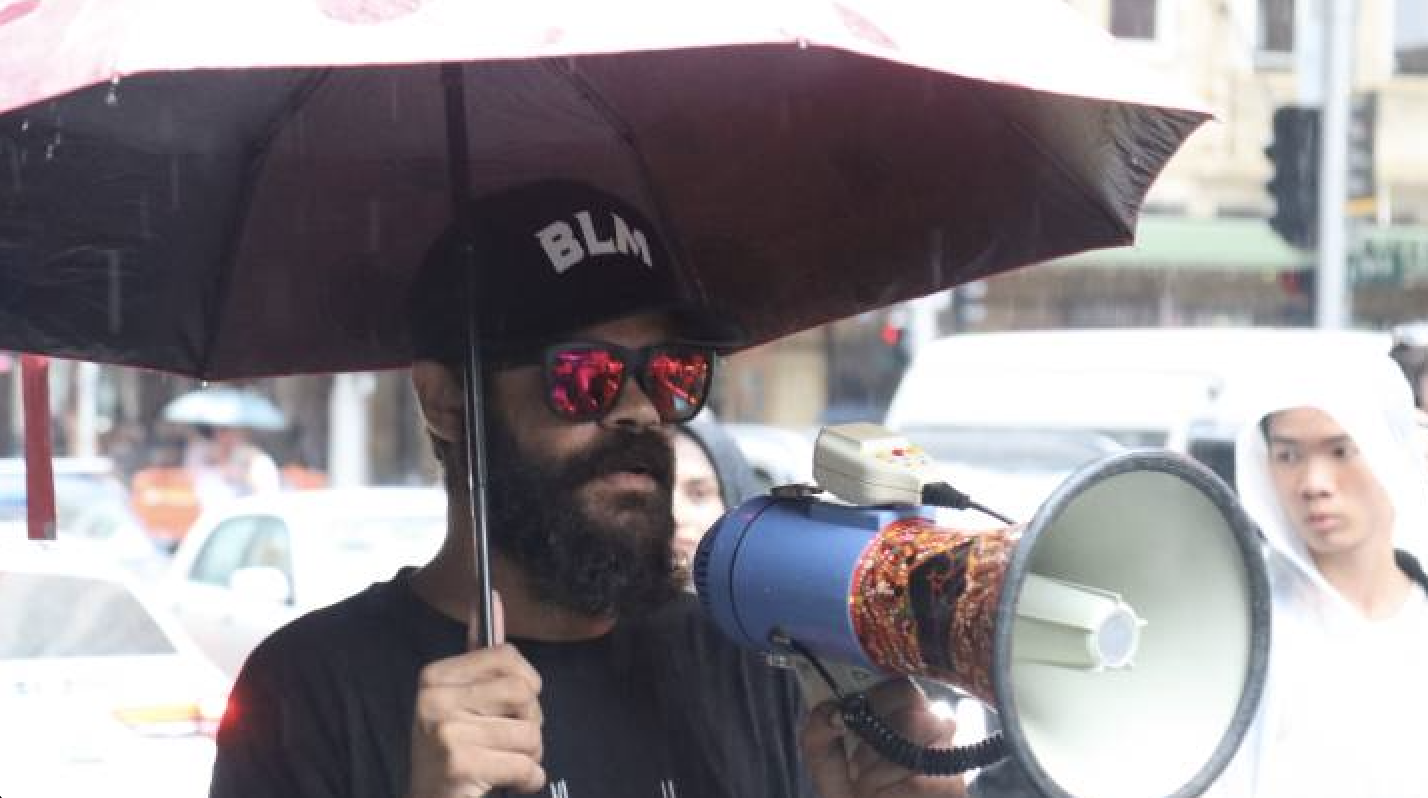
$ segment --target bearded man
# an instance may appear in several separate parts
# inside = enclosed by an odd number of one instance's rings
[[[962,780],[917,776],[860,747],[847,752],[832,704],[805,712],[793,678],[726,640],[683,589],[673,555],[671,425],[692,419],[706,401],[717,355],[738,343],[731,326],[681,292],[668,248],[640,211],[601,190],[565,181],[544,181],[507,190],[475,204],[470,221],[482,276],[475,309],[465,306],[463,246],[453,232],[435,243],[412,292],[413,385],[444,472],[449,501],[447,538],[433,561],[277,631],[245,663],[219,737],[212,796],[470,798],[502,790],[570,798],[757,798],[763,796],[962,796]],[[492,582],[499,596],[497,645],[467,651],[467,622],[474,590],[461,371],[466,324],[474,311],[481,328]],[[892,681],[874,694],[875,706],[915,743],[947,743],[952,724],[933,716],[915,687]]]

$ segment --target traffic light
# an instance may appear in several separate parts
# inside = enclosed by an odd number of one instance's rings
[[[895,311],[885,316],[879,331],[879,339],[885,354],[884,366],[898,379],[911,361],[911,345],[906,314]]]
[[[1317,245],[1318,199],[1319,195],[1320,109],[1284,105],[1274,112],[1272,142],[1264,149],[1273,166],[1273,174],[1266,186],[1275,203],[1274,212],[1269,221],[1271,227],[1290,245],[1303,249],[1314,249]]]
[[[1288,320],[1295,323],[1309,321],[1313,318],[1317,301],[1317,274],[1314,268],[1297,268],[1278,272],[1277,281],[1282,291],[1292,302]]]

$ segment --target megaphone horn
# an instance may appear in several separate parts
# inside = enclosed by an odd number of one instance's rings
[[[757,497],[729,513],[705,536],[695,560],[696,589],[709,613],[727,634],[752,649],[811,662],[826,675],[833,668],[930,678],[954,686],[996,708],[1006,750],[1037,789],[1053,798],[1142,798],[1198,795],[1220,774],[1239,745],[1260,698],[1268,659],[1270,612],[1268,581],[1253,526],[1226,485],[1201,465],[1174,452],[1138,451],[1115,455],[1085,466],[1060,485],[1027,523],[992,531],[961,531],[937,525],[935,508],[909,504],[847,505],[810,497]]]

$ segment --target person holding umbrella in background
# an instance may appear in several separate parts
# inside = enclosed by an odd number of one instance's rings
[[[281,490],[282,482],[280,471],[273,458],[251,440],[246,428],[201,424],[194,427],[194,433],[186,445],[183,465],[192,477],[196,494],[201,505],[207,506],[233,498]]]
[[[262,395],[228,386],[210,386],[181,395],[167,404],[161,414],[162,420],[187,426],[191,431],[183,455],[182,466],[188,472],[200,503],[206,506],[237,497],[280,490],[282,486],[281,473],[274,459],[251,439],[251,430],[277,431],[287,427],[287,418],[273,402]]]
[[[130,481],[134,511],[151,535],[165,548],[174,548],[200,513],[207,508],[236,497],[281,490],[284,476],[272,457],[252,440],[252,430],[278,431],[287,428],[287,418],[273,402],[262,395],[227,386],[209,386],[183,394],[166,403],[159,418],[183,432],[182,440],[161,439],[150,463],[136,471]]]
[[[670,252],[652,224],[625,202],[582,184],[554,180],[518,187],[480,201],[470,219],[478,228],[478,266],[500,271],[471,309],[462,303],[463,261],[450,234],[433,246],[413,291],[414,387],[445,478],[450,502],[447,540],[433,561],[288,625],[259,646],[240,672],[219,737],[211,796],[472,798],[501,789],[563,798],[728,796],[900,796],[963,795],[961,779],[914,775],[862,747],[847,755],[832,703],[805,714],[793,678],[734,645],[701,613],[674,566],[671,500],[674,466],[669,426],[695,416],[706,400],[717,352],[737,344],[738,333],[703,306],[688,303],[675,282]],[[493,584],[498,592],[496,646],[468,651],[466,622],[473,592],[460,369],[468,313],[482,324]],[[915,686],[905,680],[886,683],[874,695],[875,706],[919,745],[949,742],[954,725],[933,715]]]

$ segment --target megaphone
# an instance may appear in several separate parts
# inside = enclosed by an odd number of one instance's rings
[[[1038,791],[1054,798],[1177,798],[1202,794],[1229,763],[1249,725],[1264,687],[1270,632],[1270,591],[1255,529],[1228,487],[1199,463],[1169,451],[1128,451],[1086,465],[1057,487],[1028,523],[997,530],[962,531],[938,525],[936,509],[914,499],[964,497],[936,478],[933,464],[919,448],[879,426],[858,424],[824,429],[815,450],[815,477],[845,501],[797,492],[756,497],[726,514],[701,541],[693,567],[695,587],[706,610],[725,633],[745,646],[798,666],[806,690],[821,680],[844,698],[891,674],[936,679],[982,700],[998,713],[1002,739],[966,748],[908,753],[906,740],[889,744],[887,728],[872,729],[865,738],[884,754],[911,766],[940,762],[927,772],[957,772],[1009,754]]]

